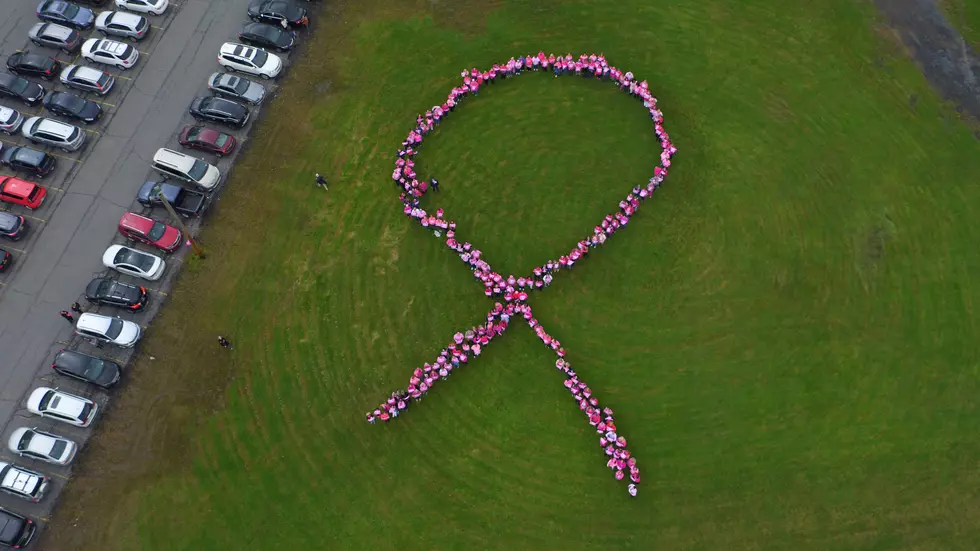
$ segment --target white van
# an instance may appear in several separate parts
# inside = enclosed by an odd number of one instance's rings
[[[221,175],[218,168],[199,159],[186,154],[165,148],[160,148],[153,157],[152,165],[155,170],[167,176],[193,183],[205,191],[209,192],[214,190],[219,183]]]

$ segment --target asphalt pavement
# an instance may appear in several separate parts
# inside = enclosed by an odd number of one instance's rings
[[[168,268],[162,279],[151,283],[104,269],[100,256],[111,243],[127,243],[117,232],[118,219],[127,211],[143,213],[162,221],[170,219],[164,208],[143,209],[134,198],[145,179],[163,179],[150,168],[150,160],[160,146],[180,150],[176,137],[181,127],[194,122],[186,110],[193,97],[207,94],[206,81],[211,73],[220,70],[216,56],[222,42],[232,41],[245,22],[249,0],[172,0],[169,9],[161,16],[148,15],[152,28],[146,39],[134,44],[141,54],[136,66],[127,71],[96,66],[118,77],[112,92],[103,97],[71,91],[102,104],[105,114],[100,121],[84,127],[90,140],[81,151],[72,153],[30,144],[21,136],[0,134],[2,148],[24,144],[57,155],[58,169],[42,180],[0,168],[0,175],[12,175],[38,182],[48,188],[48,198],[37,211],[3,203],[3,209],[26,217],[30,227],[24,240],[0,242],[15,257],[0,279],[0,461],[13,462],[51,477],[51,488],[38,504],[0,493],[0,506],[33,517],[43,527],[72,469],[13,456],[6,445],[9,434],[18,427],[37,427],[75,440],[81,447],[99,425],[84,429],[32,415],[25,409],[26,396],[37,386],[53,387],[92,399],[110,409],[113,390],[105,391],[55,374],[49,367],[56,351],[65,348],[113,359],[124,365],[123,381],[132,374],[127,363],[134,352],[107,344],[100,349],[73,335],[73,325],[57,315],[78,300],[86,310],[133,320],[152,333],[149,321],[165,301],[169,287],[190,247],[166,257]],[[66,63],[93,66],[76,55],[34,46],[26,36],[36,22],[37,1],[13,0],[0,5],[0,57],[4,60],[16,51],[27,50],[53,56]],[[89,306],[81,297],[86,285],[95,276],[107,276],[150,288],[150,306],[136,314],[115,308]],[[184,151],[220,167],[223,183],[236,156],[219,159],[207,152]],[[0,98],[0,105],[11,107],[28,116],[51,114],[8,98]],[[206,125],[236,136],[242,146],[259,109],[254,109],[248,127],[234,130],[210,122]],[[270,89],[263,105],[270,103],[276,82],[249,77]],[[50,82],[29,78],[48,89],[67,90],[57,79]],[[201,220],[185,219],[195,234]],[[101,36],[96,30],[82,31],[84,38]],[[113,8],[111,0],[104,8],[92,8],[96,12]],[[145,246],[129,244],[144,251],[155,252]],[[278,54],[288,64],[288,54]]]

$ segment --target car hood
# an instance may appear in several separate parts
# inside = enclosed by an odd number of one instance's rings
[[[86,26],[90,25],[94,22],[95,16],[94,12],[86,8],[81,8],[77,14],[72,20],[74,22],[78,24]]]
[[[24,97],[32,101],[35,101],[41,98],[45,93],[43,88],[41,85],[31,82],[30,81],[28,86],[24,93]]]
[[[248,87],[242,95],[244,98],[253,103],[259,103],[264,98],[265,90],[262,85],[255,83],[250,83]]]
[[[115,342],[121,345],[131,345],[137,341],[141,332],[140,327],[135,323],[123,320],[123,327]]]
[[[182,237],[181,232],[172,226],[168,226],[163,235],[157,242],[160,245],[167,248],[171,248],[177,245]]]
[[[176,202],[180,191],[180,187],[169,184],[152,181],[146,181],[141,187],[138,193],[138,199],[144,201],[159,201],[156,196],[151,196],[151,192],[155,186],[160,185],[163,194],[166,199],[171,202]]]
[[[114,363],[106,361],[103,365],[103,370],[96,382],[101,385],[107,386],[119,380],[121,373],[119,367]]]
[[[101,107],[97,104],[93,102],[88,101],[82,111],[79,115],[83,120],[89,121],[93,121],[98,118],[102,111]]]

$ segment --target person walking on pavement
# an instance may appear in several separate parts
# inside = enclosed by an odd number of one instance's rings
[[[315,176],[316,178],[316,183],[317,187],[321,187],[325,190],[327,190],[328,189],[326,179],[323,177],[318,173],[317,172]]]
[[[227,339],[222,336],[218,336],[218,340],[219,344],[221,347],[229,349],[233,349],[232,345],[231,344]]]
[[[70,323],[74,323],[74,318],[72,313],[66,310],[63,310],[58,314]]]
[[[77,302],[73,302],[70,308],[72,312],[80,314],[84,312],[83,311],[79,303]]]

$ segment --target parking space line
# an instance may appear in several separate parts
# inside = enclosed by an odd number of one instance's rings
[[[157,293],[164,296],[169,296],[168,293],[163,292],[152,288],[148,288],[148,286],[146,289],[153,292]]]
[[[69,342],[59,340],[54,342],[57,344],[59,344],[65,346],[69,346],[72,344]]]
[[[89,99],[88,101],[92,101],[94,103],[110,107],[118,107],[114,104],[111,104],[106,102],[102,102],[94,100]]]
[[[24,250],[11,247],[6,247],[7,250],[18,252],[22,254],[26,254],[26,250],[25,252]]]
[[[0,282],[0,286],[5,286],[8,285],[4,282]]]
[[[50,186],[46,186],[45,185],[46,189],[55,191],[60,192],[66,192],[66,190],[59,188]]]
[[[29,215],[22,215],[26,218],[27,218],[45,223],[47,222],[47,220]]]
[[[85,128],[82,129],[88,132],[96,134],[101,135],[102,133],[98,131]]]
[[[120,75],[109,73],[107,72],[105,73],[109,74],[115,78],[119,79],[130,80],[134,80],[130,77],[128,77]]]
[[[67,480],[71,480],[69,478],[63,475],[55,473],[49,471],[48,473],[49,475],[57,477],[67,481]]]

